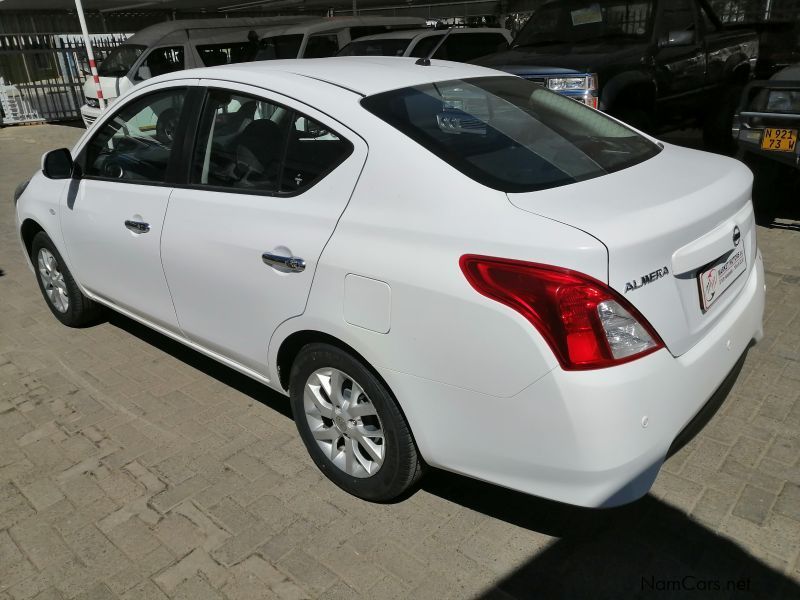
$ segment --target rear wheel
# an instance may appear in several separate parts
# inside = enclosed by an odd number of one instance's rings
[[[37,281],[43,296],[48,306],[55,317],[65,325],[72,327],[81,327],[93,323],[99,315],[100,310],[98,305],[82,294],[59,252],[47,234],[41,231],[34,236],[31,247],[31,259],[37,274]]]
[[[290,393],[292,409],[297,428],[310,455],[320,470],[340,488],[358,497],[373,501],[390,501],[400,496],[412,487],[422,474],[423,466],[407,423],[389,390],[369,369],[353,356],[337,347],[326,344],[309,344],[302,349],[293,364],[290,379]]]

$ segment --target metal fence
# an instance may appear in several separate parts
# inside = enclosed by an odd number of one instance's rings
[[[0,77],[6,85],[4,95],[9,100],[8,87],[14,88],[18,101],[28,106],[26,121],[34,120],[57,121],[80,119],[79,109],[84,102],[82,86],[89,70],[83,39],[76,34],[17,34],[13,35],[0,35]],[[124,42],[129,34],[104,34],[91,36],[95,56],[98,62],[107,56],[112,49]],[[5,123],[14,122],[13,115],[5,114]]]

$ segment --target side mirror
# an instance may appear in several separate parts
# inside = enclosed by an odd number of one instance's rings
[[[146,80],[152,77],[151,69],[147,66],[142,66],[138,68],[136,78],[138,80]]]
[[[47,178],[56,180],[61,179],[68,179],[72,176],[74,164],[69,150],[64,147],[59,149],[50,151],[44,154],[42,158],[42,172]]]
[[[679,30],[678,30],[668,32],[667,36],[659,41],[659,46],[662,48],[684,46],[692,45],[695,41],[695,31]]]

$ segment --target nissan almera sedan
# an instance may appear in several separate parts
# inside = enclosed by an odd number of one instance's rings
[[[68,327],[92,324],[101,305],[129,316],[289,396],[297,427],[313,461],[336,485],[361,498],[386,502],[408,491],[428,464],[546,498],[589,507],[615,506],[646,494],[676,437],[714,399],[753,342],[761,339],[765,286],[751,203],[751,173],[735,160],[660,143],[599,112],[515,76],[465,64],[365,57],[255,63],[179,72],[142,83],[117,101],[73,147],[45,154],[41,171],[19,189],[16,210],[21,243],[52,314]]]

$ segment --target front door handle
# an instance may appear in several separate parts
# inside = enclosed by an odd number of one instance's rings
[[[150,225],[147,223],[139,221],[125,220],[124,224],[126,228],[133,232],[138,234],[150,232]]]
[[[306,264],[302,258],[293,256],[283,256],[266,252],[262,254],[262,261],[266,264],[286,272],[294,272],[298,273],[304,271]]]

